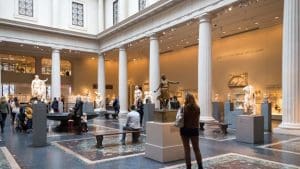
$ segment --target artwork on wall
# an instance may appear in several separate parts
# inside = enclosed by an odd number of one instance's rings
[[[248,85],[248,73],[246,72],[239,74],[230,74],[230,78],[228,82],[228,87],[231,88],[244,87]]]

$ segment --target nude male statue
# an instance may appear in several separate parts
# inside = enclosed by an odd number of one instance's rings
[[[156,98],[160,101],[161,107],[166,108],[168,107],[168,101],[170,97],[169,92],[169,85],[172,84],[179,84],[179,82],[171,81],[167,79],[165,75],[162,75],[161,77],[161,81],[159,87],[153,92],[156,93],[160,88],[160,95]]]

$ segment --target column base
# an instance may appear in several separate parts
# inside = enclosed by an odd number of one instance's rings
[[[273,131],[273,133],[279,134],[292,135],[300,136],[300,129],[293,129],[283,128],[277,127],[279,128],[274,128]]]
[[[217,121],[211,116],[201,116],[200,114],[200,120],[203,121]]]
[[[124,110],[120,110],[119,114],[118,115],[119,119],[126,119],[127,117],[128,111]]]

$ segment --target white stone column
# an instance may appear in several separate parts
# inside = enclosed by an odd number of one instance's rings
[[[127,57],[126,50],[124,46],[121,46],[119,49],[119,95],[120,109],[120,113],[127,113],[128,111],[128,92],[127,75]]]
[[[99,32],[100,32],[104,30],[105,24],[104,26],[105,21],[104,12],[104,3],[103,1],[105,0],[98,0],[98,24],[99,30],[98,28]]]
[[[282,110],[283,113],[282,118],[282,122],[279,127],[274,130],[274,132],[290,134],[300,135],[300,67],[300,18],[300,0],[284,0],[283,31],[283,39],[282,74],[282,103],[283,101]]]
[[[119,7],[119,19],[118,21],[120,22],[128,17],[128,0],[122,0],[118,1],[119,5],[118,3]]]
[[[98,93],[100,93],[103,97],[104,101],[103,99],[104,105],[106,105],[105,103],[106,93],[106,89],[105,72],[105,63],[104,56],[103,54],[99,54],[98,59],[98,73],[97,77],[98,75],[97,81],[98,79]],[[106,109],[105,106],[104,109]]]
[[[61,84],[60,67],[60,50],[58,49],[53,48],[52,51],[52,62],[51,79],[51,98],[53,99],[54,97],[59,98],[57,97],[61,97]]]
[[[155,93],[153,92],[159,87],[160,83],[160,60],[159,55],[160,57],[159,50],[159,43],[158,38],[155,33],[150,36],[150,48],[149,67],[149,88],[151,93],[152,91],[152,102],[153,100],[155,104],[155,108],[160,108],[160,105],[158,100],[156,99],[159,94],[159,91]]]
[[[210,121],[215,119],[212,116],[212,96],[211,92],[212,78],[212,65],[211,61],[212,55],[211,56],[212,46],[212,40],[211,33],[212,35],[211,24],[211,20],[209,14],[205,14],[200,17],[199,24],[199,39],[198,60],[198,94],[199,104],[201,112],[201,116],[200,119],[206,121]]]

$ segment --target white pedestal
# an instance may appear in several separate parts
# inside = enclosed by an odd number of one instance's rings
[[[181,139],[180,137],[179,128],[175,127],[173,122],[171,123],[149,122],[147,122],[146,127],[147,135],[146,140],[145,151],[146,157],[160,162],[167,162],[179,160],[184,159],[184,151]]]

